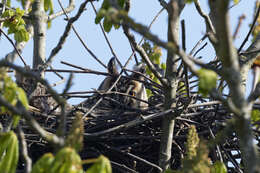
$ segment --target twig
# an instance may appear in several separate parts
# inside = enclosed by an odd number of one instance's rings
[[[223,162],[223,158],[221,153],[219,145],[216,144],[217,151],[220,158],[220,161]],[[208,127],[210,134],[213,139],[215,139],[215,136],[210,127]]]
[[[148,30],[150,30],[150,29],[159,16],[164,10],[164,8],[162,8],[155,16],[151,22],[148,27]],[[141,44],[145,38],[143,35],[142,38],[139,42],[138,45],[142,45]],[[129,58],[129,59],[133,58],[131,57],[135,55],[135,50],[136,52],[135,48]],[[130,42],[131,46],[132,48],[133,46]],[[137,63],[137,60],[136,61]]]
[[[200,0],[195,0],[197,1],[194,1],[195,6],[198,12],[204,19],[207,27],[208,27],[209,31],[210,32],[215,33],[215,29],[211,21],[210,17],[206,14],[205,14],[201,8],[199,1]]]
[[[251,25],[250,29],[244,40],[238,50],[238,53],[240,53],[247,41],[248,41],[249,37],[253,30],[257,21],[260,11],[260,5],[258,8],[252,24]]]
[[[181,21],[182,35],[182,46],[185,53],[186,51],[186,36],[185,21],[183,20]],[[184,64],[184,68],[183,71],[184,69],[185,80],[186,88],[187,96],[190,97],[190,87],[188,74],[188,70],[186,64]]]
[[[110,42],[106,33],[105,32],[103,27],[101,23],[99,23],[99,25],[106,41],[109,47],[111,52],[115,58],[116,58],[118,63],[119,63],[121,69],[123,66],[122,64],[119,60],[119,59],[116,54],[113,48],[112,47],[111,43]],[[97,11],[93,3],[94,2],[90,2],[93,9],[96,15],[97,15]]]
[[[164,0],[157,0],[159,1],[161,6],[165,9],[168,10],[168,3]]]
[[[64,141],[62,140],[57,136],[56,135],[49,132],[43,129],[34,118],[34,117],[30,115],[20,103],[20,106],[16,107],[15,107],[9,103],[1,96],[0,97],[0,104],[4,106],[11,112],[14,114],[19,115],[26,119],[26,122],[39,134],[45,139],[49,142],[60,145],[61,146],[63,145]],[[18,103],[19,105],[19,102]]]
[[[47,89],[47,90],[52,96],[58,104],[62,106],[63,105],[65,104],[65,100],[59,96],[57,92],[53,89],[52,88],[47,81],[43,79],[36,74],[32,72],[28,71],[23,68],[13,64],[5,60],[0,60],[0,67],[9,67],[14,69],[19,73],[20,73],[26,77],[28,77],[28,76],[33,78],[38,82],[39,82],[44,85]]]
[[[237,26],[233,35],[233,40],[235,40],[240,29],[242,24],[242,21],[246,18],[245,14],[243,14],[239,17],[239,21],[237,25]]]
[[[172,112],[172,110],[170,109],[159,113],[152,114],[144,117],[144,116],[136,118],[135,120],[128,122],[124,124],[119,125],[103,131],[92,133],[84,133],[84,136],[86,139],[91,138],[95,138],[103,135],[108,134],[119,131],[123,129],[125,130],[126,129],[136,126],[145,122],[146,121],[158,118],[164,116],[165,116]]]
[[[123,28],[124,32],[128,39],[131,43],[135,49],[135,50],[139,51],[138,52],[141,56],[143,60],[144,60],[148,67],[153,73],[160,81],[164,86],[167,86],[168,84],[167,82],[162,76],[156,69],[146,53],[143,48],[136,43],[134,36],[130,33],[129,28],[128,26],[127,28],[127,26],[123,24]]]
[[[129,168],[126,166],[113,161],[110,161],[112,165],[114,165],[120,169],[122,169],[121,172],[122,172],[126,171],[130,173],[138,173],[138,172],[130,168]]]
[[[77,21],[79,17],[80,17],[84,10],[86,5],[86,4],[90,1],[86,0],[81,5],[76,15],[73,17],[69,19],[67,15],[68,22],[64,31],[59,40],[58,44],[52,49],[51,53],[46,62],[44,66],[45,71],[51,64],[53,60],[53,59],[62,48],[67,38],[72,27],[72,24],[76,21]],[[64,10],[64,14],[68,14],[65,11],[65,9],[62,10]]]
[[[125,152],[118,149],[114,147],[109,146],[102,143],[101,145],[107,148],[107,149],[115,151],[123,154],[124,155],[129,156],[135,159],[136,160],[148,165],[155,168],[161,172],[162,172],[162,170],[159,166],[144,159],[140,157],[135,155],[128,152]]]
[[[69,13],[73,11],[75,7],[75,0],[69,0],[69,4],[67,8],[65,8],[63,12],[63,10],[62,10],[56,13],[52,14],[49,16],[48,17],[48,22],[49,22],[58,17],[65,14],[64,13],[65,10],[66,13]]]
[[[71,64],[67,62],[61,61],[61,63],[75,68],[83,70],[83,72],[87,73],[91,73],[99,75],[107,75],[105,76],[110,75],[112,74],[97,71],[92,70],[88,69],[75,65]]]
[[[16,47],[12,40],[11,41],[11,37],[10,39],[9,37],[0,27],[0,33],[4,33],[3,34],[8,40],[12,45],[18,55],[22,62],[23,62],[24,66],[28,66],[27,65],[24,59],[17,48]]]
[[[79,34],[76,30],[74,26],[73,25],[72,23],[71,26],[74,32],[79,40],[83,46],[94,59],[105,68],[107,68],[105,64],[99,59],[95,56],[95,55],[87,46]],[[64,9],[62,3],[61,4],[60,0],[58,0],[59,4],[63,11],[66,16],[66,18],[69,20],[70,19],[68,15]],[[83,7],[83,4],[88,2],[90,1],[86,1],[80,6]]]
[[[61,135],[59,136],[64,138],[66,133],[67,117],[67,112],[65,112],[65,106],[67,105],[63,104],[61,108],[60,119],[60,123],[58,129],[58,134]],[[62,95],[65,95],[70,88],[71,88],[72,84],[73,74],[71,73],[64,89]]]
[[[205,34],[195,45],[192,49],[189,54],[192,55],[193,55],[198,46],[207,38],[207,34]],[[195,57],[195,56],[194,55],[194,57]]]
[[[23,155],[25,162],[25,173],[31,173],[32,165],[32,161],[30,157],[29,156],[28,152],[27,145],[24,133],[20,124],[18,127],[18,135],[20,140],[21,146],[22,155]]]
[[[196,51],[193,56],[196,57],[196,56],[200,51],[206,47],[208,43],[206,42],[203,46]]]

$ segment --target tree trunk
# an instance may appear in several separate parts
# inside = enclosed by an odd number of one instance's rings
[[[178,56],[171,51],[167,51],[167,60],[166,65],[167,63],[166,71],[165,75],[168,81],[168,86],[164,88],[165,96],[165,102],[164,109],[167,110],[175,107],[176,105],[176,94],[178,85],[177,70],[177,64],[176,60],[178,59]],[[168,115],[163,118],[162,127],[162,133],[160,147],[159,166],[164,170],[165,170],[170,167],[170,162],[172,146],[172,141],[174,130],[175,119],[176,115]],[[179,40],[179,17],[180,13],[183,8],[182,4],[184,2],[173,0],[168,4],[168,42],[174,42],[178,44]]]

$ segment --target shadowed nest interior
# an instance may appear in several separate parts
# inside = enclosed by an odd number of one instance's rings
[[[182,164],[181,160],[185,154],[185,145],[187,141],[187,134],[191,125],[195,125],[201,140],[207,141],[211,141],[216,137],[216,133],[225,129],[226,123],[232,116],[220,102],[201,97],[195,93],[191,92],[191,97],[189,98],[184,94],[179,94],[176,101],[178,106],[171,110],[164,110],[162,106],[164,100],[162,91],[149,85],[149,83],[145,83],[146,87],[152,90],[153,95],[148,99],[149,107],[145,109],[131,108],[126,101],[127,96],[121,94],[127,89],[120,83],[127,83],[129,79],[123,77],[118,85],[109,93],[103,94],[98,92],[94,94],[81,104],[71,107],[68,112],[67,125],[69,129],[75,116],[75,112],[79,111],[85,114],[93,107],[100,98],[103,100],[84,118],[84,145],[83,149],[80,153],[83,159],[94,158],[102,154],[106,156],[110,159],[114,172],[156,172],[161,169],[158,166],[158,160],[161,130],[161,124],[162,118],[172,112],[176,115],[176,123],[174,131],[171,166],[174,169],[180,168]],[[240,151],[236,135],[232,130],[227,138],[219,140],[219,144],[211,148],[209,154],[210,159],[214,162],[221,159],[225,162],[230,173],[241,168],[238,159],[241,159]],[[43,153],[52,152],[56,150],[52,146],[45,141],[28,126],[22,121],[22,126],[24,130],[28,146],[29,155],[35,162]],[[50,132],[55,133],[57,129],[60,115],[53,113],[48,114],[45,112],[32,112],[33,116],[44,128]],[[259,130],[255,129],[255,134],[257,143],[259,146]],[[24,160],[20,159],[19,168],[22,172]],[[2,118],[3,125],[8,118]],[[256,108],[260,107],[255,103]]]

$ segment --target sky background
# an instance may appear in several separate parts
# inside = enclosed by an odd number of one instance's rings
[[[88,3],[86,10],[78,21],[74,23],[76,29],[90,50],[101,60],[106,64],[113,55],[112,54],[106,42],[99,26],[94,23],[95,15],[90,3]],[[73,31],[72,30],[69,36],[61,51],[56,56],[53,63],[53,67],[56,69],[74,69],[60,63],[60,60],[86,68],[99,71],[106,71],[106,69],[93,59],[91,55],[85,50]],[[185,6],[180,18],[185,20],[186,28],[186,41],[187,53],[191,50],[199,39],[205,34],[205,25],[202,18],[198,14],[193,4]],[[243,22],[236,40],[234,42],[237,49],[243,41],[249,29],[249,24],[253,21],[253,16],[255,0],[241,0],[239,4],[230,9],[230,21],[232,33],[237,25],[239,16],[245,14],[246,18]],[[129,15],[138,22],[148,26],[155,16],[162,8],[158,0],[131,0],[131,6]],[[128,41],[122,30],[123,29],[115,30],[113,29],[108,35],[109,40],[117,56],[123,64],[124,64],[132,52]],[[78,91],[87,91],[93,88],[97,88],[104,78],[105,77],[91,74],[75,74],[74,76],[73,85],[69,92]],[[62,16],[52,21],[52,27],[47,30],[46,57],[50,55],[51,50],[56,46],[62,34],[67,23],[64,19],[66,17]],[[156,34],[161,39],[166,41],[167,35],[167,18],[166,11],[163,11],[151,28],[152,33]],[[0,43],[0,58],[4,58],[6,54],[13,50],[13,48],[6,38],[2,37]],[[31,39],[27,44],[22,54],[25,59],[27,64],[32,64],[33,42]],[[215,55],[214,51],[211,45],[209,43],[199,54],[206,61],[211,60]],[[57,76],[52,73],[47,73],[46,76],[50,83],[54,83],[60,80]],[[206,12],[210,12],[206,0],[201,0],[202,9]],[[76,1],[76,9],[68,16],[73,17],[77,11],[81,1]],[[55,12],[60,11],[61,9],[56,0],[53,0]],[[98,10],[104,0],[100,0],[93,3]],[[58,92],[62,91],[66,82],[55,87]],[[82,99],[75,98],[68,101],[73,104],[79,103]],[[21,60],[17,58],[15,64],[22,65]],[[140,35],[135,34],[137,42],[141,39]],[[68,79],[68,73],[61,73],[61,75]],[[165,63],[166,52],[163,50],[163,60]],[[128,67],[131,69],[135,61],[132,61]],[[66,8],[68,1],[61,1]],[[244,51],[250,43],[250,40],[244,48]],[[13,0],[13,6],[18,5]],[[251,78],[250,76],[249,81],[251,86]],[[140,57],[137,53],[139,59],[140,61]]]

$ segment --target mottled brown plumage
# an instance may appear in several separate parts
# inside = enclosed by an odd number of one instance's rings
[[[130,76],[134,79],[138,79],[130,81],[129,86],[129,94],[139,99],[146,101],[148,101],[147,92],[146,94],[146,89],[143,83],[139,81],[144,81],[144,79],[143,75],[136,73],[134,73]],[[134,98],[131,98],[129,102],[129,105],[134,108],[139,108],[144,109],[148,107],[148,104],[142,101],[138,100]],[[134,71],[139,72],[143,74],[145,73],[145,66],[142,64],[139,65],[134,67]]]

